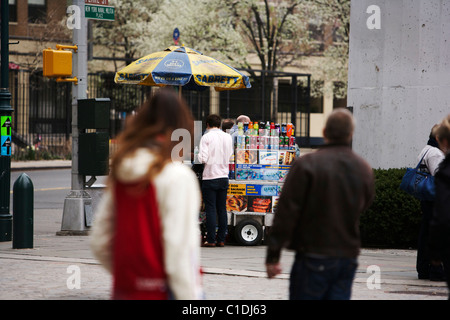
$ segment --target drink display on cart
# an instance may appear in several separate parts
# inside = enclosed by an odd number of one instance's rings
[[[272,122],[256,122],[252,123],[238,123],[238,135],[235,142],[235,151],[230,164],[230,180],[227,195],[227,208],[229,224],[236,240],[242,245],[255,245],[260,243],[264,236],[265,231],[270,227],[284,180],[296,155],[294,131],[294,126],[290,123],[276,124]]]
[[[246,180],[283,181],[296,155],[295,145],[294,128],[290,123],[281,125],[267,122],[266,124],[256,122],[247,124],[239,123],[234,156],[231,158],[229,179],[234,180]]]

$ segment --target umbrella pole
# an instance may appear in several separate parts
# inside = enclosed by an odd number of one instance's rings
[[[178,89],[179,93],[179,98],[183,97],[182,96],[182,86],[179,86],[179,91]]]

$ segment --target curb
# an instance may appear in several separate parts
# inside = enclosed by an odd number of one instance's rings
[[[14,172],[20,171],[41,170],[45,170],[64,169],[68,169],[72,168],[72,160],[43,160],[41,161],[17,161],[11,162],[11,171]]]
[[[46,170],[63,169],[69,169],[72,167],[70,166],[49,166],[41,167],[33,166],[35,167],[29,166],[31,167],[11,167],[11,172],[24,171],[42,170]]]

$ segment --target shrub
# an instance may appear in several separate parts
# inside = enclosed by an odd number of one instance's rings
[[[403,191],[399,189],[400,182],[407,169],[374,169],[375,179],[375,188],[376,194],[374,202],[368,210],[362,214],[360,226],[361,233],[362,247],[368,247],[403,248],[416,248],[421,216],[420,202]]]

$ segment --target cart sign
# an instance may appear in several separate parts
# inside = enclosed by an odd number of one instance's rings
[[[87,19],[102,20],[114,21],[115,19],[115,8],[110,6],[103,6],[86,4],[85,7],[85,16]]]
[[[85,4],[89,4],[100,5],[108,6],[108,0],[85,0]]]

